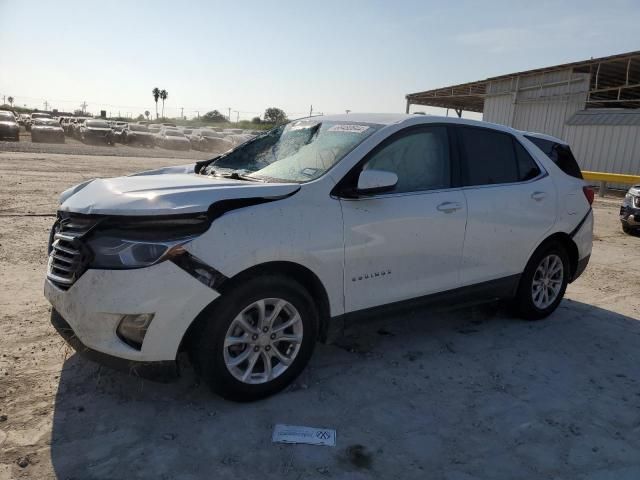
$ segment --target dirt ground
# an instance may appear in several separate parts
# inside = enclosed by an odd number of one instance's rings
[[[309,367],[290,389],[265,401],[237,405],[210,394],[188,367],[177,383],[158,384],[126,376],[84,360],[71,351],[49,325],[49,306],[41,293],[46,263],[46,243],[59,192],[83,180],[184,163],[176,159],[6,152],[0,156],[0,479],[117,479],[121,478],[186,479],[214,478],[345,479],[391,478],[406,479],[639,479],[640,467],[640,238],[622,234],[617,217],[619,198],[597,199],[595,206],[596,232],[592,260],[585,274],[569,288],[561,307],[546,321],[529,323],[513,318],[502,307],[488,306],[445,312],[419,312],[356,327],[336,345],[319,345]],[[275,422],[337,429],[337,447],[272,444],[271,435]]]

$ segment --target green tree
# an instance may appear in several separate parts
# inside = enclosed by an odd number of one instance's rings
[[[262,122],[261,118],[257,116],[253,118],[252,117],[251,123],[256,124],[261,124]]]
[[[213,110],[203,115],[202,120],[214,123],[219,123],[226,122],[227,118],[217,110]]]
[[[147,109],[144,113],[144,117],[145,116],[148,121],[149,119],[150,113]]]
[[[160,92],[159,88],[155,87],[154,89],[153,87],[152,93],[156,106],[156,118],[158,118],[158,100],[160,97]]]
[[[281,124],[286,122],[288,120],[286,115],[284,111],[276,107],[266,108],[264,115],[264,121],[267,123]]]
[[[164,107],[165,101],[168,97],[168,92],[164,89],[160,91],[160,97],[162,101],[162,118],[164,118]]]
[[[11,96],[10,95],[7,99],[12,108],[13,108],[13,106],[14,98]]]

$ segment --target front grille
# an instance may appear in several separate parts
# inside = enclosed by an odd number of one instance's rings
[[[62,289],[68,289],[86,270],[91,258],[90,250],[86,246],[83,239],[86,235],[97,223],[96,219],[78,216],[70,216],[65,218],[59,218],[54,225],[52,232],[47,272],[48,279]]]

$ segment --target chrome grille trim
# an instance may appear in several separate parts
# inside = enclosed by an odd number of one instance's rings
[[[87,233],[89,233],[98,222],[95,218],[84,218],[80,216],[69,216],[58,219],[54,225],[47,271],[47,278],[61,289],[68,289],[85,271],[90,260],[90,253],[83,240]]]

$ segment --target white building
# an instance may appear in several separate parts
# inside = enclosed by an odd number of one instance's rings
[[[546,133],[566,140],[571,146],[582,170],[640,175],[640,51],[628,53],[515,73],[459,85],[406,95],[408,113],[411,105],[421,105],[453,109],[459,115],[464,111],[481,112],[485,121],[507,125],[522,130]]]

